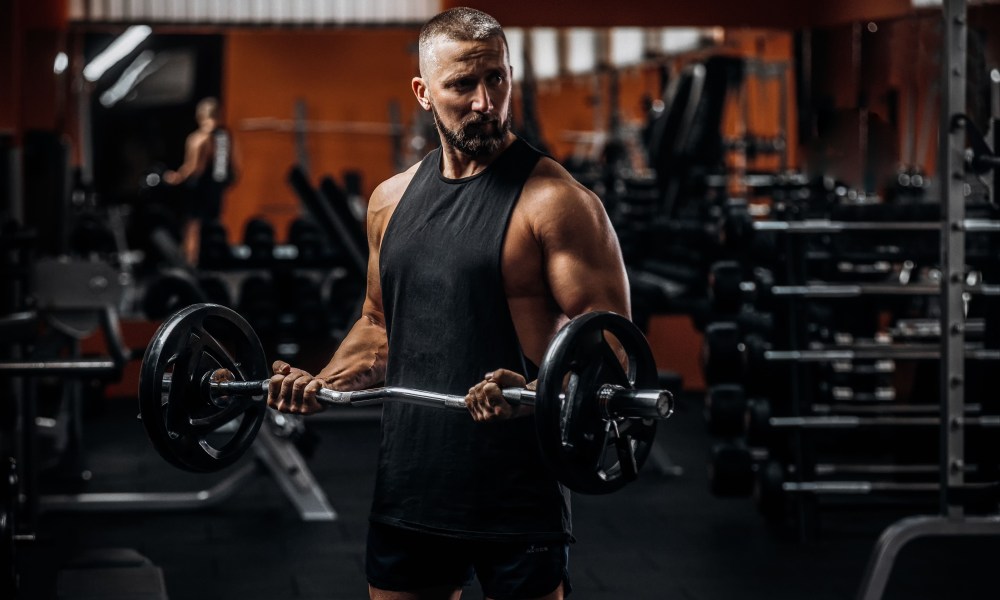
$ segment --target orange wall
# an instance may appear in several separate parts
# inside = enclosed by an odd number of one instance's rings
[[[224,218],[231,235],[241,237],[246,219],[260,215],[273,222],[280,236],[299,213],[299,201],[285,181],[289,169],[297,162],[294,138],[292,132],[246,131],[241,128],[243,120],[266,117],[293,120],[295,101],[304,99],[308,120],[324,122],[361,122],[390,123],[388,102],[398,101],[405,124],[409,122],[415,102],[409,83],[416,70],[415,54],[410,53],[419,31],[411,28],[370,30],[356,29],[330,30],[238,30],[226,34],[223,90],[227,118],[242,156],[242,176],[228,197]],[[395,173],[390,137],[383,135],[336,133],[311,133],[306,135],[313,182],[328,173],[341,183],[344,170],[357,169],[364,173],[363,192],[367,197],[378,183]]]

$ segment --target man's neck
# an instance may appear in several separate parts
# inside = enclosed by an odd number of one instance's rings
[[[505,137],[504,142],[496,152],[489,155],[479,156],[470,156],[453,147],[441,139],[442,156],[441,169],[442,176],[448,179],[460,179],[476,175],[488,166],[513,143],[516,138],[513,133],[508,132]]]

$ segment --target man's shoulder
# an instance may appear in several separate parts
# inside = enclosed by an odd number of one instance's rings
[[[392,206],[398,203],[406,189],[409,185],[417,171],[422,161],[418,162],[403,172],[397,174],[385,180],[377,186],[370,199],[371,208],[381,208],[387,206]]]
[[[562,237],[568,232],[595,232],[606,226],[606,213],[601,200],[596,194],[573,178],[557,161],[544,156],[536,166],[524,187],[518,205],[518,211],[528,226],[541,238]]]
[[[537,163],[525,184],[522,194],[522,198],[530,201],[553,202],[590,202],[596,199],[596,195],[580,183],[561,165],[555,160],[547,156],[542,156]]]

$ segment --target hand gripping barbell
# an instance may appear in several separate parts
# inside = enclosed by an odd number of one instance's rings
[[[509,402],[533,405],[535,427],[542,458],[562,484],[577,492],[595,494],[614,492],[636,477],[650,452],[657,421],[671,416],[675,402],[669,391],[654,389],[659,382],[652,353],[641,331],[630,320],[610,312],[590,312],[572,320],[553,338],[540,365],[537,390],[506,388],[502,393]],[[265,417],[268,381],[271,375],[261,343],[249,324],[236,312],[215,304],[196,304],[177,312],[162,324],[148,345],[140,370],[139,395],[140,417],[155,449],[166,461],[188,471],[213,472],[235,463],[251,445]],[[463,397],[396,386],[357,391],[320,390],[318,402],[333,406],[365,406],[393,401],[432,407],[467,410]],[[625,367],[607,338],[614,338],[627,360]],[[234,381],[217,381],[220,368],[230,371]]]

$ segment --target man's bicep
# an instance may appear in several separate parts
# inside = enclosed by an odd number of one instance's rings
[[[570,317],[597,310],[609,310],[626,316],[630,315],[628,284],[617,238],[603,209],[589,201],[579,210],[574,210],[565,214],[559,223],[550,226],[549,233],[543,241],[546,260],[546,270],[553,298],[565,314]]]

